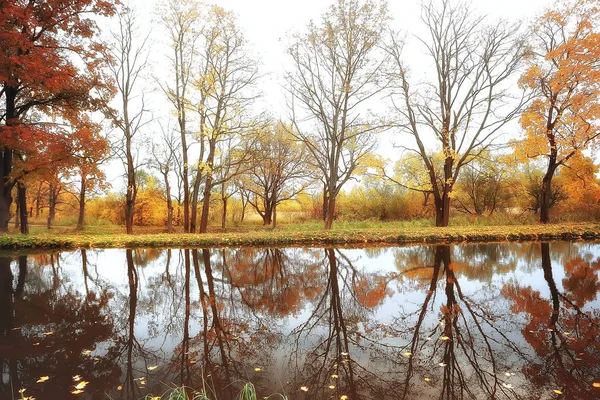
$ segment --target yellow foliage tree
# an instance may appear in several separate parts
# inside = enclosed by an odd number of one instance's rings
[[[533,43],[529,67],[520,80],[521,87],[535,89],[537,96],[522,115],[520,123],[525,130],[525,140],[516,147],[516,153],[521,156],[530,158],[545,157],[548,161],[546,171],[542,181],[541,196],[540,222],[545,223],[549,222],[549,209],[552,179],[560,166],[568,164],[575,155],[595,144],[600,131],[600,18],[600,9],[596,0],[580,0],[558,6],[540,16],[532,32]]]

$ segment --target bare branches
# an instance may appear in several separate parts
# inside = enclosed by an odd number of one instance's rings
[[[402,57],[402,41],[393,34],[386,49],[397,70],[391,75],[396,83],[391,95],[392,105],[398,116],[396,126],[414,138],[417,150],[429,175],[436,205],[436,225],[445,227],[448,223],[451,192],[462,167],[470,162],[475,155],[488,148],[500,136],[503,127],[520,113],[528,99],[524,92],[516,99],[512,96],[511,85],[526,53],[525,43],[518,31],[518,27],[501,21],[493,26],[487,26],[483,17],[475,17],[466,5],[451,5],[449,0],[442,0],[440,4],[429,3],[422,6],[422,20],[428,31],[429,37],[419,39],[425,47],[429,58],[433,64],[433,80],[421,83],[422,90],[412,92],[408,70]],[[443,156],[441,168],[434,165],[425,144],[432,135]]]
[[[367,104],[384,88],[380,81],[385,78],[382,69],[388,58],[378,52],[378,45],[388,19],[386,5],[374,1],[340,0],[326,12],[320,25],[310,24],[306,35],[296,35],[288,49],[294,67],[286,74],[294,130],[292,134],[307,147],[316,166],[323,173],[326,190],[327,207],[326,228],[331,227],[335,211],[335,199],[341,188],[351,177],[363,157],[375,148],[374,134],[382,128],[365,116]]]

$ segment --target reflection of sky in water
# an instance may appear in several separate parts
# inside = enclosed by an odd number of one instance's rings
[[[408,269],[433,266],[433,247],[410,246],[393,248],[341,249],[335,250],[343,317],[365,319],[356,324],[356,331],[350,334],[372,335],[377,345],[405,346],[410,344],[411,336],[405,329],[411,328],[427,296],[432,267],[420,275],[406,275]],[[519,328],[528,320],[523,316],[513,316],[510,310],[511,303],[500,294],[504,285],[517,283],[520,288],[530,287],[551,304],[551,293],[542,268],[539,243],[503,243],[484,245],[450,245],[450,256],[457,282],[454,291],[460,290],[463,297],[456,300],[462,308],[465,300],[478,305],[493,305],[497,311],[500,326],[512,327],[504,333],[505,337],[524,346],[523,350],[530,358],[535,356],[525,343]],[[133,259],[145,262],[137,267],[139,280],[138,299],[134,330],[136,338],[155,356],[168,360],[181,343],[185,305],[185,268],[182,251],[175,249],[171,253],[169,269],[171,288],[166,279],[167,250],[151,250],[153,254],[142,251]],[[114,294],[107,309],[114,319],[116,333],[122,336],[127,329],[130,291],[125,250],[119,249],[87,250],[88,280],[83,275],[81,251],[62,252],[54,261],[54,267],[43,265],[36,267],[30,262],[24,295],[50,289],[54,283],[58,293],[76,292],[84,295],[86,291],[99,292],[105,289]],[[270,330],[282,336],[272,355],[275,368],[272,372],[274,379],[283,381],[290,368],[282,359],[290,355],[293,334],[313,313],[321,294],[311,301],[306,301],[295,312],[273,317],[258,309],[254,317],[247,306],[238,304],[246,288],[231,288],[229,277],[223,275],[221,251],[210,251],[216,293],[222,306],[222,318],[246,318],[249,322],[248,330],[257,329],[263,319]],[[578,256],[591,263],[600,258],[600,244],[580,243],[569,244],[558,242],[550,244],[550,256],[554,281],[559,292],[564,292],[563,281],[567,276],[562,265]],[[374,307],[362,307],[347,293],[354,285],[349,280],[353,275],[367,277],[367,284],[373,284],[370,280],[387,276],[389,293]],[[446,303],[446,275],[440,274],[436,284],[436,290],[428,305],[420,333],[424,341],[429,334],[436,338],[442,335],[443,326],[438,324],[443,315],[441,309]],[[324,275],[328,275],[327,257],[323,249],[294,249],[282,249],[289,258],[291,274],[299,274],[312,263]],[[190,338],[199,337],[203,330],[199,289],[192,262],[189,291],[191,307],[189,333]],[[319,323],[309,335],[304,335],[299,342],[300,349],[308,351],[331,329]],[[370,361],[370,351],[354,348],[353,356],[360,364],[367,365],[375,371],[383,367],[376,361]],[[499,343],[504,339],[486,325],[484,329],[494,341],[492,348],[496,351],[506,351]],[[587,302],[582,310],[595,313],[599,307],[597,295],[594,300]],[[98,343],[94,354],[102,355],[110,348],[111,342]],[[513,356],[506,356],[504,368],[514,365],[518,369],[521,361]],[[227,249],[229,270],[235,270],[235,250]],[[206,281],[201,251],[199,262],[204,285]],[[14,262],[11,268],[16,283],[18,267]],[[328,276],[315,277],[324,286]],[[474,322],[467,315],[465,328]],[[239,336],[246,338],[249,333],[241,331]],[[56,275],[60,280],[57,286],[54,280]],[[193,346],[201,346],[196,338]],[[393,334],[404,329],[405,334]]]

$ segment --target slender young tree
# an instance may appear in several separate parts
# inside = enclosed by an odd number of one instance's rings
[[[514,99],[510,90],[526,52],[525,42],[518,32],[518,26],[499,21],[488,25],[483,17],[476,16],[468,6],[463,4],[454,4],[449,0],[423,4],[421,18],[430,36],[420,40],[432,65],[431,78],[414,89],[407,65],[402,57],[402,42],[394,36],[386,48],[395,63],[391,78],[397,82],[391,95],[392,105],[398,118],[397,125],[401,133],[411,135],[415,142],[414,147],[402,145],[403,149],[414,152],[421,158],[428,175],[435,204],[436,226],[448,226],[450,214],[450,203],[454,186],[463,167],[489,148],[500,135],[503,127],[519,113],[526,100],[524,96]],[[443,153],[441,164],[437,166],[432,154]],[[437,147],[432,151],[425,146],[433,140]]]
[[[325,228],[330,230],[334,219],[337,195],[345,183],[350,179],[362,160],[376,145],[374,135],[379,127],[367,118],[366,106],[384,87],[381,81],[386,56],[377,50],[388,20],[388,12],[385,3],[374,0],[338,0],[335,5],[330,6],[323,16],[320,24],[309,24],[307,33],[295,36],[288,50],[292,64],[287,76],[290,106],[294,128],[292,132],[309,150],[316,168],[323,174],[325,205]]]
[[[557,5],[555,9],[550,9],[538,18],[531,33],[532,43],[532,52],[527,71],[523,74],[520,83],[523,87],[533,89],[536,97],[522,115],[521,124],[525,131],[525,140],[516,144],[516,152],[524,158],[535,158],[542,157],[547,160],[547,167],[541,182],[540,222],[547,224],[550,220],[549,212],[553,197],[552,180],[558,169],[564,165],[568,165],[573,157],[592,146],[596,146],[600,131],[600,8],[596,0],[579,0]]]
[[[137,161],[136,141],[139,137],[143,127],[150,121],[144,99],[143,76],[148,64],[148,35],[140,36],[139,29],[133,10],[123,5],[118,15],[119,26],[117,31],[112,33],[112,40],[107,55],[110,59],[109,68],[118,90],[118,110],[110,107],[106,101],[105,112],[120,133],[119,144],[117,148],[118,154],[123,161],[126,177],[125,221],[127,234],[133,234],[133,221],[137,191],[136,177]]]
[[[181,169],[183,205],[183,223],[185,232],[190,232],[192,221],[190,214],[190,202],[191,196],[189,179],[190,171],[188,151],[189,119],[187,112],[191,107],[190,93],[196,59],[196,49],[199,33],[200,3],[195,0],[168,0],[162,9],[161,16],[164,25],[167,29],[172,51],[170,59],[174,80],[171,84],[162,85],[163,90],[169,100],[175,108],[181,141],[182,161]]]
[[[207,22],[202,31],[202,49],[199,55],[201,61],[198,76],[195,83],[200,93],[200,100],[197,106],[200,123],[199,135],[202,142],[200,155],[203,156],[204,142],[206,147],[205,159],[198,161],[199,170],[204,176],[204,186],[199,233],[207,232],[211,190],[236,175],[243,164],[239,157],[217,157],[218,146],[222,143],[226,147],[231,148],[232,141],[254,129],[258,124],[257,120],[249,115],[250,106],[258,96],[254,90],[259,77],[257,62],[247,53],[247,43],[239,28],[234,14],[216,6],[212,6],[208,13]],[[233,173],[223,174],[221,179],[215,179],[217,169],[227,169]],[[219,166],[214,163],[219,160],[234,163],[233,166]],[[196,178],[198,183],[200,178],[199,173]]]

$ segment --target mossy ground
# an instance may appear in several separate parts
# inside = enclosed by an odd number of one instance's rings
[[[374,244],[383,245],[425,243],[495,242],[510,241],[553,240],[589,240],[600,239],[600,223],[549,224],[492,226],[454,226],[442,228],[397,222],[383,223],[358,222],[334,224],[333,230],[324,230],[320,224],[315,223],[293,224],[285,225],[276,229],[260,228],[235,228],[227,231],[213,230],[206,234],[176,233],[165,233],[156,228],[136,228],[134,235],[125,235],[123,227],[87,227],[81,230],[69,227],[60,227],[49,230],[42,228],[33,228],[30,235],[8,234],[0,235],[0,249],[86,248],[166,247],[211,247],[234,246],[295,246],[326,245],[359,246]]]

